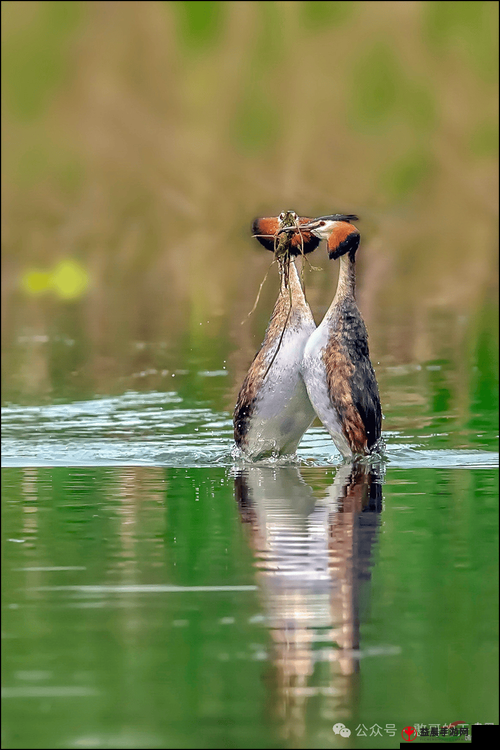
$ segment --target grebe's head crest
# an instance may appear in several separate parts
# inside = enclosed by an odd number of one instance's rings
[[[320,240],[310,232],[299,232],[298,229],[312,220],[307,217],[300,217],[295,211],[290,210],[283,211],[276,217],[260,217],[255,219],[252,224],[252,235],[267,249],[272,252],[276,251],[280,235],[286,231],[289,240],[288,251],[291,256],[296,256],[309,253],[315,250],[319,244]]]
[[[333,214],[331,215],[317,217],[301,227],[304,230],[309,231],[317,237],[321,239],[328,239],[330,236],[336,229],[339,222],[346,223],[359,220],[356,215],[349,215]]]
[[[354,260],[355,253],[359,244],[360,236],[356,227],[350,223],[359,219],[356,215],[348,215],[334,214],[319,217],[301,226],[301,230],[309,232],[319,239],[326,239],[328,244],[328,250],[330,259],[336,259],[348,252],[351,259]]]

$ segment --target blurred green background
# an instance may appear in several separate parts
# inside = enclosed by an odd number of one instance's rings
[[[446,315],[439,337],[469,341],[480,317],[485,338],[495,341],[497,297],[498,2],[310,2],[2,2],[2,213],[2,324],[4,401],[49,401],[57,395],[124,391],[141,372],[140,387],[162,389],[164,376],[187,357],[216,368],[227,361],[233,386],[223,405],[228,409],[260,340],[277,291],[277,273],[272,273],[255,316],[242,328],[271,257],[249,236],[251,218],[291,208],[306,216],[339,211],[360,214],[359,300],[377,356],[389,352],[401,363],[436,357],[430,318]],[[321,249],[312,260],[325,271],[307,274],[308,297],[318,320],[330,302],[336,270]]]

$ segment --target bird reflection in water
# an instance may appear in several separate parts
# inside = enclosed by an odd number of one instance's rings
[[[248,466],[241,470],[235,479],[235,492],[242,520],[249,525],[251,543],[256,557],[257,577],[267,623],[272,640],[271,667],[269,676],[277,701],[277,711],[285,736],[297,740],[304,739],[307,702],[315,695],[320,702],[320,713],[324,721],[346,721],[355,709],[360,659],[360,621],[366,606],[367,584],[370,580],[373,548],[376,541],[382,506],[382,477],[379,469],[350,463],[342,465],[333,477],[323,469],[313,468]]]

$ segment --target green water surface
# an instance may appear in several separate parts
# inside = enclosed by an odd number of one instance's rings
[[[331,727],[340,720],[354,731],[348,746],[364,747],[398,746],[399,738],[391,739],[384,727],[436,723],[497,721],[497,577],[497,470],[480,469],[388,469],[383,487],[383,508],[360,576],[344,577],[341,584],[359,591],[347,626],[359,627],[359,647],[351,664],[341,658],[331,623],[314,622],[319,608],[342,620],[328,586],[316,593],[312,581],[275,582],[280,566],[268,572],[251,534],[252,524],[235,502],[235,478],[225,468],[122,468],[10,468],[2,471],[4,558],[3,666],[4,670],[4,747],[331,747],[340,744]],[[272,535],[311,510],[294,507],[276,510],[253,525],[263,549],[272,556]],[[334,479],[335,470],[314,467],[303,470],[306,487],[321,498]],[[355,727],[382,726],[384,737],[355,738]],[[356,563],[359,552],[352,544],[345,558]]]

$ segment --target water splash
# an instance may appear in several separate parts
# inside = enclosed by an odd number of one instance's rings
[[[231,467],[243,461],[234,445],[232,431],[232,418],[228,412],[217,412],[205,406],[188,404],[176,391],[142,393],[130,391],[120,396],[94,399],[63,404],[30,407],[11,405],[2,408],[2,466],[61,466],[130,465],[188,467],[217,465]],[[384,462],[393,467],[476,468],[498,467],[498,453],[477,450],[433,449],[429,444],[433,436],[419,438],[419,443],[408,442],[408,438],[399,432],[385,432]],[[265,460],[270,465],[293,464],[319,466],[342,464],[342,459],[323,427],[313,427],[305,435],[295,456]]]

